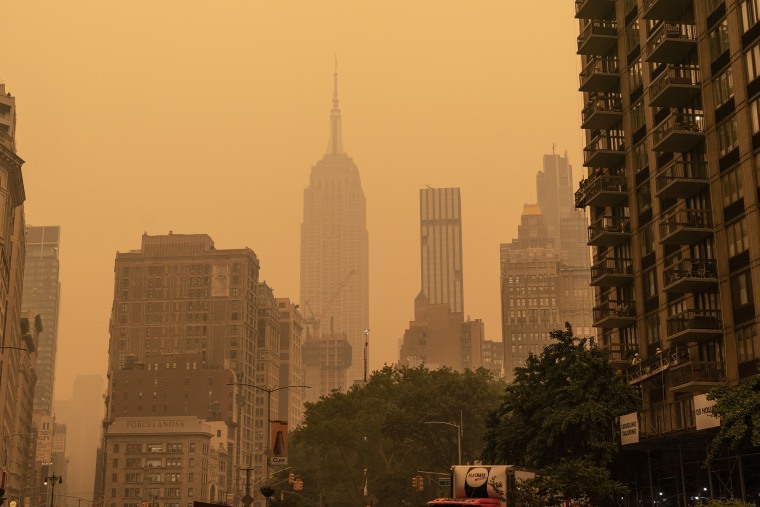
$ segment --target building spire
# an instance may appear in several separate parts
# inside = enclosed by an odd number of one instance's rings
[[[341,113],[339,108],[338,89],[337,56],[336,54],[335,61],[334,81],[333,102],[330,118],[330,135],[327,153],[329,155],[343,154],[341,127]]]

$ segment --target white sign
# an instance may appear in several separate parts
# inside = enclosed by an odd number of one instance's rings
[[[229,287],[230,283],[229,272],[229,266],[225,265],[212,265],[211,292],[211,297],[229,297]]]
[[[639,442],[639,435],[638,412],[632,413],[620,416],[620,428],[621,444],[624,445],[635,444]]]
[[[716,402],[715,400],[707,400],[707,394],[701,394],[699,395],[695,395],[693,399],[696,419],[696,430],[701,430],[720,426],[720,419],[711,413]]]

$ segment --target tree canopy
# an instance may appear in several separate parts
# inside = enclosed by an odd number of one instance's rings
[[[710,444],[710,458],[724,451],[736,451],[741,449],[760,445],[760,371],[737,385],[723,385],[713,388],[708,395],[708,399],[716,401],[712,414],[720,417],[721,423],[718,433]]]
[[[428,471],[448,475],[449,467],[457,461],[457,434],[461,410],[463,462],[476,460],[481,455],[486,414],[497,406],[504,384],[494,381],[486,370],[458,372],[447,369],[430,370],[424,367],[397,369],[386,367],[371,376],[366,386],[352,388],[347,392],[335,392],[315,403],[307,404],[304,425],[293,433],[290,440],[290,463],[305,482],[301,497],[286,495],[293,505],[315,505],[321,494],[324,506],[355,506],[361,504],[366,492],[385,505],[402,505],[404,501],[420,504],[425,499],[444,495],[447,489],[436,486],[437,476]],[[425,492],[412,491],[412,478],[419,473],[425,478]],[[449,424],[424,424],[435,421]]]

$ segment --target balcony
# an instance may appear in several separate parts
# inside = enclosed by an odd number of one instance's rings
[[[666,268],[663,273],[663,284],[665,292],[682,294],[687,293],[701,292],[716,287],[718,283],[715,260],[685,259],[677,263]]]
[[[662,23],[650,36],[646,43],[648,56],[647,61],[651,62],[677,64],[683,61],[691,51],[695,50],[697,45],[696,38],[696,27],[692,25],[664,23]]]
[[[595,56],[588,59],[586,64],[580,74],[580,91],[592,93],[595,92],[599,93],[616,91],[620,89],[619,67],[617,58],[611,57],[599,57]]]
[[[590,285],[606,287],[619,286],[630,282],[633,278],[633,266],[632,259],[626,258],[605,258],[591,267],[591,281]]]
[[[691,343],[698,343],[715,339],[722,335],[722,323],[720,310],[708,309],[690,309],[668,318],[667,321],[667,335],[668,339],[672,345],[677,345]]]
[[[666,215],[659,223],[661,243],[667,245],[692,245],[710,236],[713,231],[712,215],[710,211],[699,209],[675,209]]]
[[[639,351],[639,347],[638,343],[610,343],[609,345],[601,347],[609,353],[609,361],[614,365],[620,367],[625,367],[630,365],[632,360]]]
[[[593,327],[614,328],[624,327],[635,323],[636,318],[635,305],[634,301],[623,301],[610,300],[593,308]]]
[[[661,404],[641,412],[639,417],[640,427],[639,436],[641,440],[665,436],[673,433],[696,429],[696,422],[692,397],[688,397],[674,402],[663,405]]]
[[[707,177],[707,167],[705,162],[693,161],[674,160],[660,169],[657,174],[655,179],[656,187],[656,196],[660,198],[683,198],[690,197],[699,192],[705,189],[709,186],[709,181]]]
[[[690,103],[690,101],[701,93],[701,82],[699,68],[695,66],[668,65],[664,71],[652,82],[649,88],[649,95],[650,105],[656,107],[683,107]]]
[[[687,6],[691,4],[691,1],[677,0],[644,0],[643,11],[643,19],[652,20],[677,21],[680,17]]]
[[[602,133],[594,138],[584,149],[584,166],[601,168],[608,167],[616,167],[624,162],[625,154],[625,149],[624,138],[621,131],[602,131]]]
[[[691,114],[673,110],[660,124],[656,126],[653,135],[654,151],[661,152],[687,152],[703,141],[705,136],[704,127],[704,116],[700,114]]]
[[[615,246],[629,240],[631,236],[630,225],[630,219],[626,217],[611,216],[607,215],[601,217],[588,227],[588,245],[593,246]]]
[[[708,361],[688,361],[671,369],[670,377],[671,383],[670,392],[684,392],[703,393],[716,386],[725,383],[725,367],[722,362]]]
[[[582,55],[597,55],[601,56],[607,54],[615,47],[617,40],[617,25],[615,21],[608,21],[595,19],[588,22],[577,38],[577,54]]]
[[[578,208],[583,208],[587,206],[614,206],[622,204],[627,200],[627,188],[626,177],[623,175],[615,175],[605,174],[600,171],[595,170],[588,178],[581,181],[578,191],[575,194],[575,206]]]
[[[579,19],[614,19],[614,10],[615,0],[576,0],[576,13],[575,17]]]
[[[582,112],[582,128],[596,130],[605,129],[610,129],[622,120],[622,100],[619,94],[592,94]]]

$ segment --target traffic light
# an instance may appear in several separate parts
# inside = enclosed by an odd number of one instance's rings
[[[303,480],[299,478],[294,480],[293,487],[294,490],[299,491],[303,489]]]
[[[417,485],[418,481],[417,480],[417,476],[413,476],[412,479],[412,486],[413,490],[417,490]]]
[[[424,477],[420,476],[418,476],[416,477],[417,481],[416,486],[417,491],[424,491]]]
[[[293,484],[295,480],[295,477],[294,472],[291,471],[289,474],[288,482],[291,484]]]

